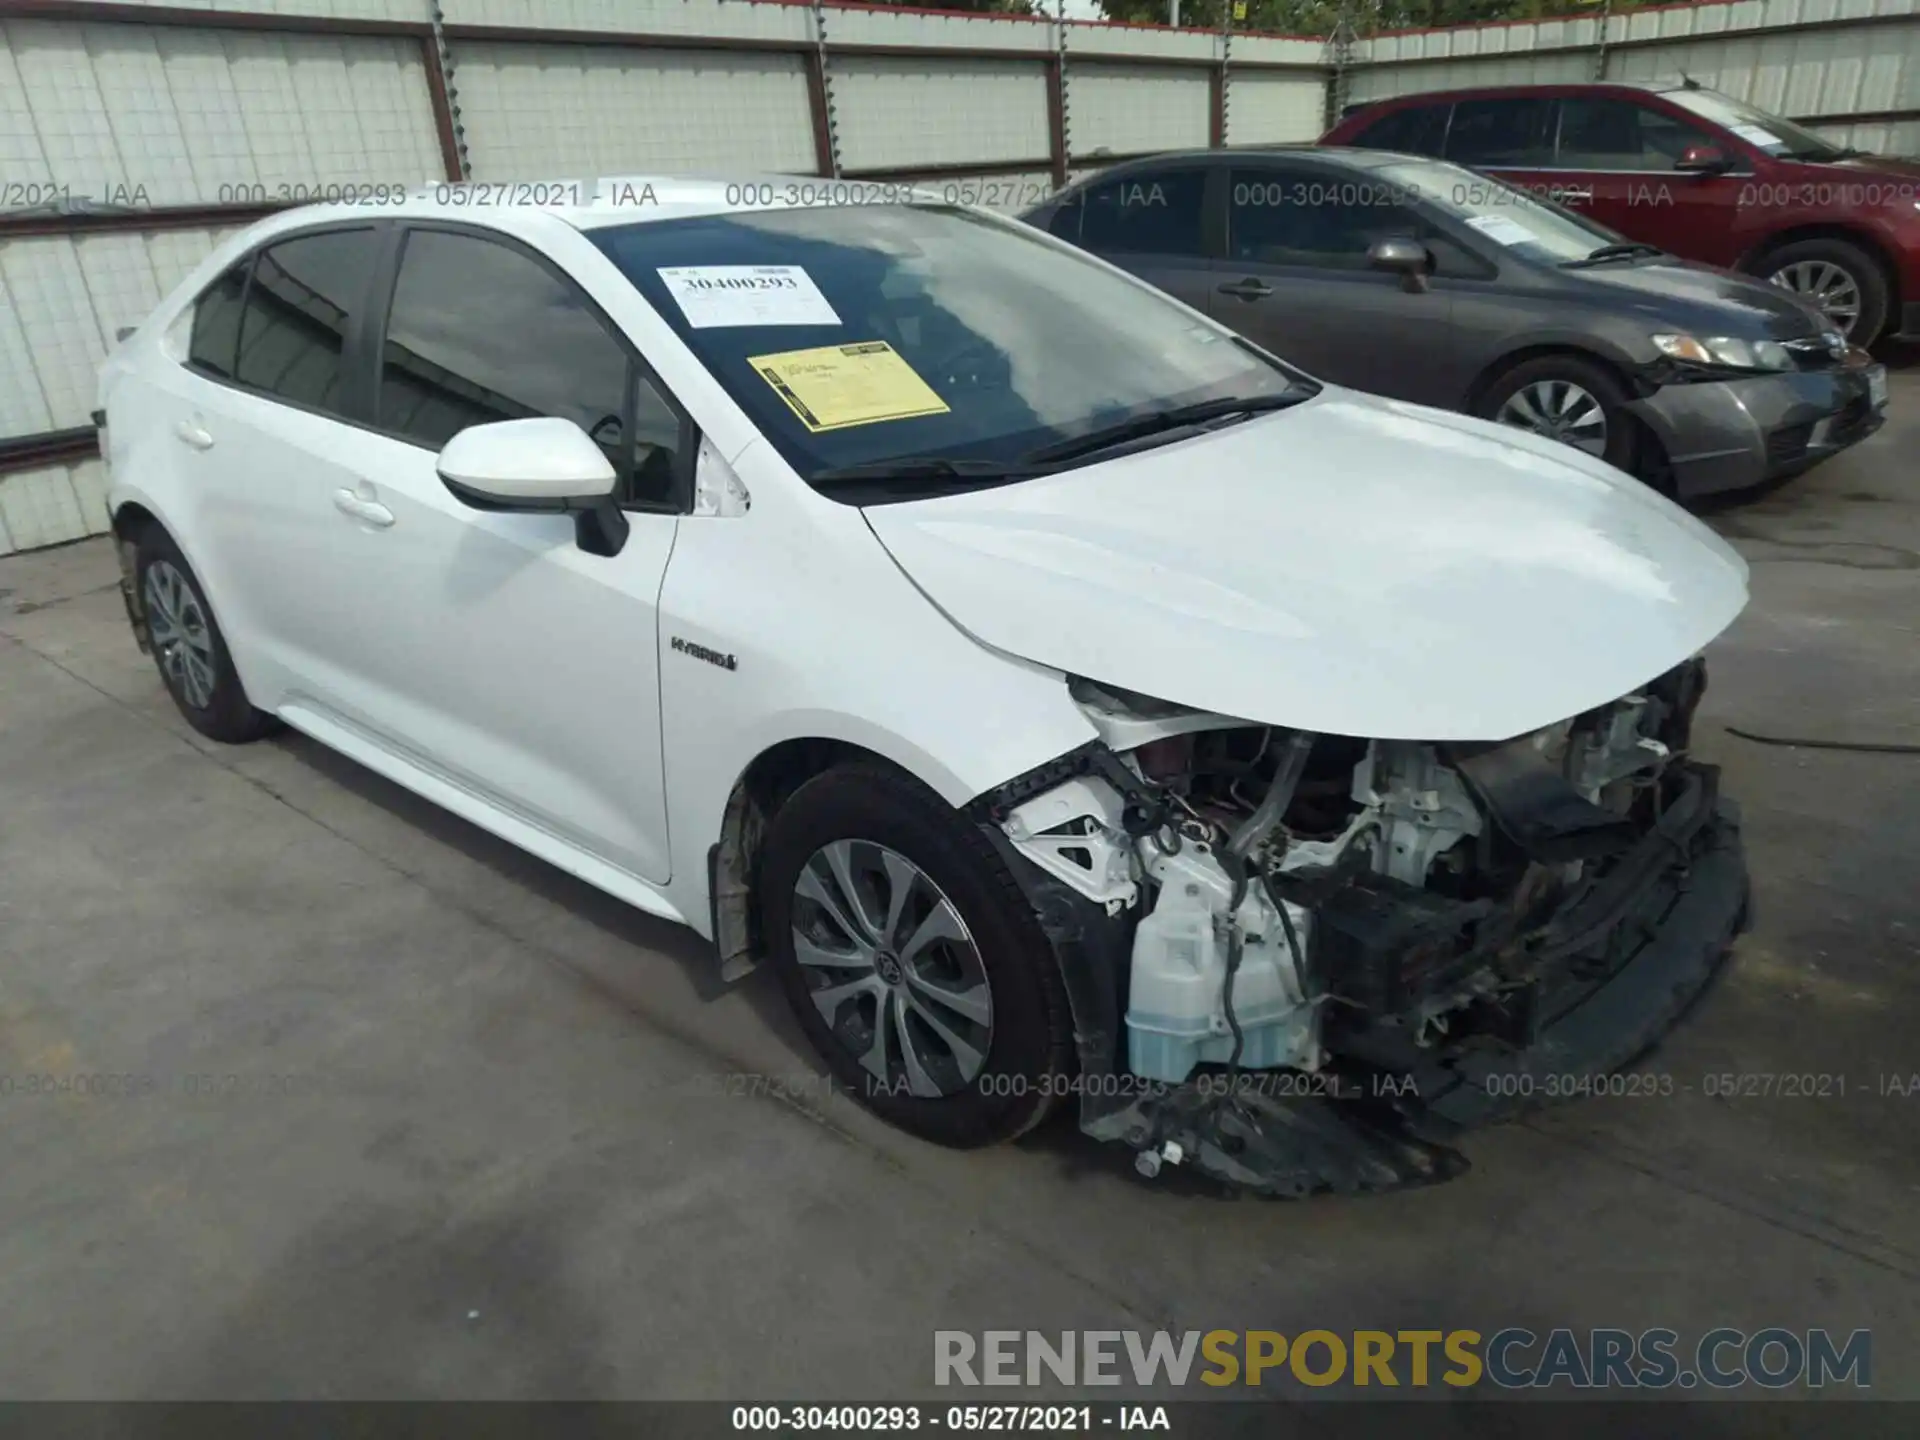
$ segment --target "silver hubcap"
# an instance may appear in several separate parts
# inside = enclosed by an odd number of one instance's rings
[[[815,1005],[840,1042],[874,1078],[892,1090],[926,1098],[952,1095],[976,1080],[992,1045],[991,992],[978,948],[957,910],[934,881],[904,856],[873,842],[840,839],[818,849],[803,867],[794,888],[793,945]]]
[[[1599,400],[1576,383],[1563,380],[1541,380],[1522,387],[1506,400],[1497,413],[1498,421],[1565,443],[1596,456],[1605,456],[1609,430],[1605,411]]]
[[[145,607],[153,645],[163,673],[172,689],[195,709],[203,709],[211,702],[216,686],[216,667],[205,609],[196,591],[176,567],[166,560],[155,560],[147,567],[144,589]]]
[[[1859,316],[1861,300],[1858,284],[1846,270],[1830,262],[1805,259],[1786,265],[1771,276],[1772,283],[1816,302],[1843,332],[1850,333]]]

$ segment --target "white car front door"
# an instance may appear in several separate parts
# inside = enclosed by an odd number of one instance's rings
[[[425,775],[442,800],[479,800],[484,821],[504,821],[552,858],[539,836],[657,885],[670,879],[660,735],[657,605],[690,472],[692,431],[628,345],[576,284],[542,258],[500,237],[423,223],[406,232],[378,346],[370,429],[357,431],[346,455],[357,477],[332,520],[351,539],[354,591],[335,620],[338,665],[353,678],[340,714],[292,718],[310,728],[344,727],[397,760],[403,777]],[[572,419],[601,444],[620,475],[630,533],[620,553],[607,558],[582,551],[570,516],[482,511],[463,504],[439,480],[435,457],[448,439],[468,426],[539,415]]]

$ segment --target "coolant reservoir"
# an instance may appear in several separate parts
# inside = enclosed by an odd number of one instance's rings
[[[1153,909],[1136,925],[1127,1018],[1130,1069],[1137,1075],[1171,1084],[1184,1082],[1199,1063],[1228,1063],[1234,1046],[1223,1003],[1227,953],[1224,919],[1233,889],[1225,871],[1208,850],[1190,843],[1174,856],[1155,856],[1148,870],[1161,885]],[[1240,919],[1246,937],[1234,988],[1234,1009],[1245,1039],[1239,1064],[1247,1070],[1286,1065],[1311,1068],[1317,1051],[1312,1009],[1307,1005],[1278,914],[1262,888],[1254,885],[1241,904]],[[1310,914],[1299,907],[1288,906],[1303,955],[1309,939]]]

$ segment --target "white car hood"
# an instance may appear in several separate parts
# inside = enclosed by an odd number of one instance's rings
[[[1699,650],[1728,626],[1746,604],[1746,562],[1702,524],[1621,472],[1559,444],[1465,417],[1329,387],[1314,401],[1205,435],[1049,477],[955,496],[867,507],[867,522],[904,571],[955,623],[984,643],[1031,662],[1196,709],[1311,731],[1384,739],[1505,740],[1626,695]]]

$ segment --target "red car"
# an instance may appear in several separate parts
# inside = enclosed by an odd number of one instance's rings
[[[1920,160],[1877,156],[1835,145],[1810,131],[1691,81],[1665,85],[1606,83],[1488,87],[1407,95],[1358,107],[1326,134],[1322,143],[1439,156],[1577,210],[1613,231],[1685,258],[1753,274],[1815,299],[1855,344],[1867,345],[1889,331],[1920,340]]]

